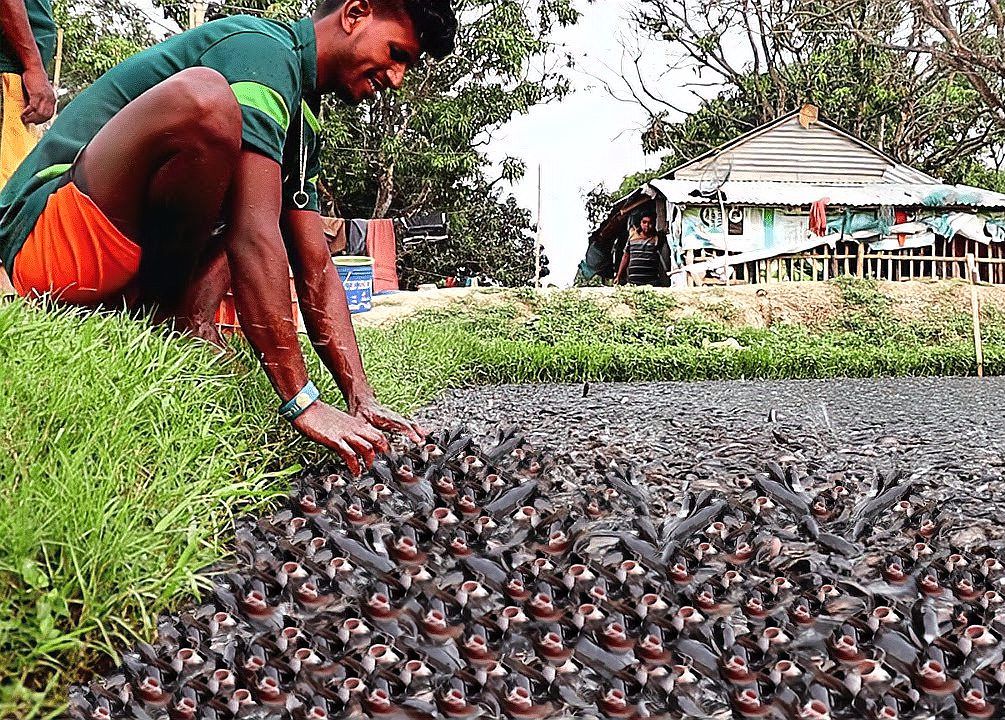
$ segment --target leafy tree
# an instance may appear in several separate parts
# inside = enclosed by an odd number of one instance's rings
[[[515,115],[528,112],[533,106],[561,98],[569,88],[561,70],[569,61],[547,39],[554,28],[574,23],[579,17],[569,0],[547,0],[529,6],[515,0],[460,0],[455,4],[461,21],[455,54],[440,62],[424,61],[409,74],[402,91],[384,93],[371,103],[353,108],[328,99],[324,109],[324,149],[322,182],[335,213],[347,217],[401,217],[433,210],[446,212],[450,218],[450,241],[409,250],[403,272],[405,286],[436,281],[446,276],[470,274],[509,284],[525,284],[533,278],[533,238],[530,214],[518,206],[504,188],[524,175],[524,163],[513,157],[505,158],[495,179],[486,178],[491,164],[485,151],[495,132]]]
[[[839,3],[834,0],[710,0],[698,14],[685,0],[638,0],[633,17],[641,29],[665,41],[672,65],[692,68],[697,78],[692,91],[700,93],[700,87],[715,86],[721,90],[683,120],[675,122],[676,109],[647,87],[635,96],[650,114],[643,140],[646,151],[662,154],[661,168],[653,174],[626,178],[622,192],[808,102],[818,105],[825,116],[900,160],[951,182],[987,181],[987,168],[1005,163],[1005,126],[981,100],[981,92],[966,75],[930,56],[902,52],[894,47],[898,34],[915,20],[908,3],[855,0]],[[870,35],[848,31],[851,26],[870,28]]]
[[[115,0],[54,0],[53,11],[57,26],[64,31],[60,86],[68,92],[60,99],[62,106],[103,73],[131,55],[154,43],[154,37],[150,29],[151,19],[135,6]]]
[[[433,242],[402,248],[400,267],[402,284],[409,288],[422,283],[437,282],[446,277],[477,277],[482,284],[498,283],[510,286],[526,285],[535,275],[531,213],[518,205],[513,195],[506,195],[500,187],[475,179],[471,183],[458,187],[454,205],[460,208],[449,215],[451,235],[449,242]],[[548,259],[542,255],[542,277],[547,275]]]
[[[321,115],[323,134],[321,189],[330,213],[344,217],[405,217],[430,211],[445,211],[450,219],[450,240],[413,249],[401,247],[403,284],[407,287],[460,274],[508,284],[527,284],[534,275],[534,238],[530,212],[517,205],[507,187],[522,177],[526,169],[520,159],[508,157],[499,165],[496,177],[488,177],[493,167],[486,151],[494,133],[517,114],[528,112],[533,106],[561,98],[569,89],[562,70],[571,62],[548,38],[555,28],[575,23],[579,17],[570,0],[542,0],[529,4],[515,0],[459,0],[454,4],[461,19],[455,54],[438,63],[425,59],[410,73],[401,91],[384,93],[372,102],[352,107],[326,97]],[[153,42],[146,16],[130,4],[114,0],[56,0],[62,26],[69,27],[65,56],[76,58],[71,68],[64,59],[64,76],[78,91],[114,64]],[[206,4],[205,20],[239,12],[292,19],[309,12],[312,4],[297,0],[215,0]],[[184,28],[188,23],[188,3],[156,0],[166,14]]]
[[[1005,102],[1002,98],[1002,85],[1005,78],[1005,8],[1000,0],[969,0],[965,2],[947,2],[943,0],[883,0],[879,5],[883,11],[857,14],[839,13],[844,25],[858,37],[876,46],[898,50],[910,56],[948,68],[963,75],[975,91],[981,103],[999,125],[1005,126]]]
[[[617,192],[611,193],[604,187],[603,183],[599,183],[584,194],[585,206],[588,223],[591,228],[596,227],[607,217],[611,204],[622,196]]]

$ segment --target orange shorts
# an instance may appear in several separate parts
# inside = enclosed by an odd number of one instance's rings
[[[123,235],[91,200],[71,182],[60,188],[50,196],[44,210],[22,248],[14,258],[11,281],[20,296],[49,294],[62,301],[77,304],[91,304],[116,297],[138,273],[142,249]]]

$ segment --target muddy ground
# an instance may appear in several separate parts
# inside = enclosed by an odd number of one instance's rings
[[[584,386],[508,386],[452,391],[418,414],[432,428],[464,418],[477,435],[503,424],[519,425],[535,446],[556,454],[564,463],[581,467],[593,465],[595,455],[605,459],[623,458],[639,465],[670,511],[686,481],[699,488],[734,490],[738,480],[763,470],[769,459],[815,477],[843,478],[844,483],[867,488],[875,474],[897,469],[916,480],[921,501],[945,509],[951,518],[954,542],[972,547],[1005,534],[1005,378],[911,378],[872,380],[607,384]]]

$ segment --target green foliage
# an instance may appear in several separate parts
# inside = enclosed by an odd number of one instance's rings
[[[506,185],[521,178],[525,168],[515,157],[503,160],[497,179],[486,177],[491,164],[484,149],[494,133],[514,116],[528,112],[533,106],[560,98],[569,89],[560,62],[547,38],[556,27],[573,23],[579,17],[569,0],[552,0],[532,6],[510,0],[462,0],[456,5],[461,21],[455,54],[440,62],[424,61],[408,75],[404,87],[357,107],[327,101],[324,110],[324,150],[322,184],[327,189],[334,213],[346,217],[401,217],[432,210],[448,212],[451,240],[402,251],[402,283],[409,288],[421,283],[442,281],[445,276],[474,276],[511,285],[526,284],[534,276],[532,217],[506,190]]]
[[[965,76],[937,60],[883,47],[894,43],[913,17],[907,4],[854,2],[822,7],[793,0],[774,1],[710,0],[701,14],[687,13],[686,0],[640,0],[635,19],[641,30],[665,41],[672,57],[685,56],[697,69],[704,85],[721,84],[720,94],[705,100],[696,111],[679,121],[666,109],[652,108],[652,119],[642,138],[645,151],[662,155],[659,175],[809,102],[817,105],[825,117],[902,161],[950,182],[1001,183],[994,172],[986,169],[988,162],[1000,166],[1005,149],[1005,128]],[[654,174],[642,173],[627,177],[615,195],[621,196],[649,179]],[[758,26],[749,32],[738,32],[738,17],[756,17]],[[849,25],[868,28],[867,38],[847,31]]]
[[[615,295],[614,304],[628,306],[634,312],[611,312],[605,303],[586,299],[573,290],[535,297],[521,313],[520,305],[428,311],[385,329],[363,332],[367,348],[390,341],[394,347],[417,347],[416,359],[384,357],[382,361],[397,368],[403,380],[395,391],[417,399],[437,387],[484,383],[746,379],[766,379],[951,374],[974,374],[976,366],[965,314],[951,308],[935,307],[932,314],[906,323],[889,312],[889,299],[867,285],[852,283],[839,287],[845,310],[833,321],[816,328],[789,325],[755,328],[736,325],[736,314],[713,308],[711,314],[683,317],[676,313],[673,297],[643,289]],[[991,374],[1005,373],[1004,316],[998,309],[986,312],[986,370]],[[707,346],[729,338],[737,339],[743,350]],[[858,321],[845,321],[844,312],[861,313]]]
[[[57,26],[63,29],[64,35],[60,85],[69,92],[61,100],[62,106],[103,73],[126,58],[152,44],[154,40],[149,28],[149,18],[134,6],[114,0],[53,0],[53,13]]]

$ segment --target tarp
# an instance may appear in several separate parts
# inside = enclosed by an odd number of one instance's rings
[[[822,198],[829,198],[831,206],[873,208],[880,206],[901,207],[969,207],[1005,210],[1005,194],[973,187],[895,182],[880,182],[834,185],[803,182],[727,180],[720,188],[724,204],[731,205],[782,207],[805,207]],[[690,206],[701,205],[718,205],[718,199],[701,196],[698,180],[670,179],[654,179],[646,185],[666,197],[667,202]]]
[[[937,234],[947,239],[954,239],[957,235],[986,244],[992,242],[1005,242],[1005,230],[999,222],[981,216],[968,213],[948,213],[941,215],[937,215],[926,218],[922,221]]]
[[[927,231],[903,235],[903,241],[901,241],[901,237],[896,235],[885,236],[877,240],[868,242],[867,248],[870,252],[883,251],[894,251],[933,246],[935,241],[935,233],[930,230]]]
[[[367,254],[374,259],[374,282],[373,293],[399,289],[399,282],[396,266],[396,241],[393,220],[389,219],[375,219],[368,221],[366,234]]]
[[[721,226],[720,209],[712,207],[690,208],[684,211],[681,223],[681,238],[680,249],[685,250],[714,249],[732,252],[749,252],[765,246],[765,232],[762,212],[760,208],[726,208],[728,232],[724,237]]]
[[[840,236],[830,235],[823,237],[811,236],[802,241],[783,246],[779,246],[735,254],[704,260],[684,266],[675,270],[671,279],[673,281],[681,274],[688,272],[702,277],[709,271],[720,269],[727,265],[731,266],[760,260],[780,255],[797,254],[826,245],[834,248]]]

